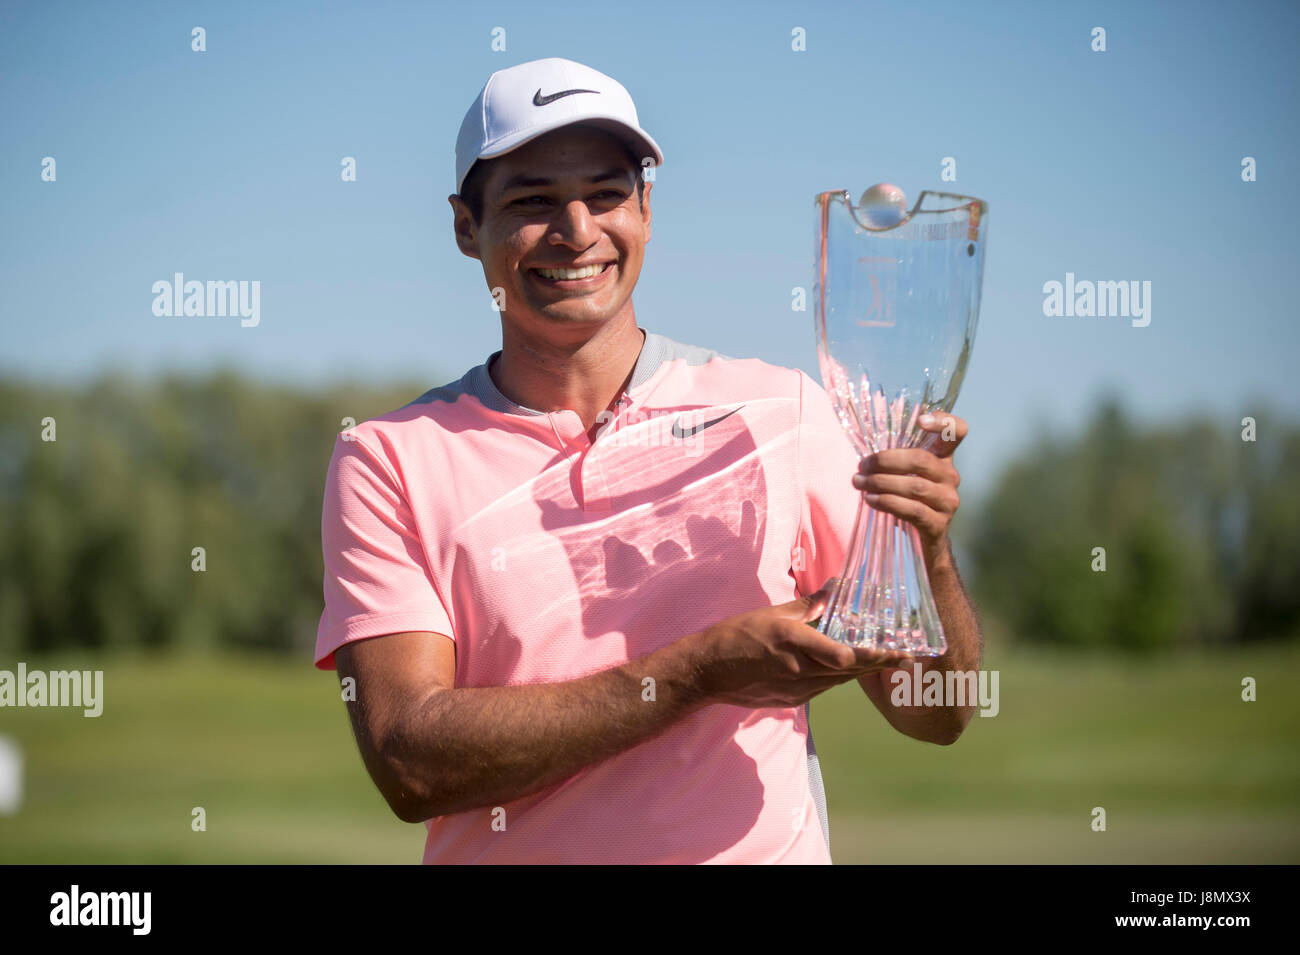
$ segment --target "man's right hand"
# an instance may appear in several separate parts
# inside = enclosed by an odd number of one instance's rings
[[[874,670],[912,665],[913,658],[906,652],[851,647],[828,638],[808,624],[823,613],[830,598],[830,585],[797,600],[736,615],[691,636],[698,658],[702,694],[707,701],[755,708],[799,706],[824,691]]]

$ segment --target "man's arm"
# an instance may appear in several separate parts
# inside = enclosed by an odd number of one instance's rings
[[[409,823],[479,807],[501,805],[562,781],[584,768],[644,741],[704,705],[724,703],[755,708],[799,706],[824,690],[882,667],[900,665],[907,655],[845,647],[806,625],[822,611],[829,592],[822,590],[799,600],[738,615],[675,642],[643,658],[578,679],[558,683],[455,689],[454,643],[436,633],[410,632],[359,640],[342,646],[334,653],[340,680],[354,677],[356,695],[348,710],[367,770],[397,816]],[[648,699],[646,677],[654,680],[653,700]]]
[[[688,645],[674,644],[642,659],[564,683],[454,689],[454,643],[444,635],[415,632],[364,640],[340,647],[335,656],[340,678],[355,677],[357,698],[348,708],[366,767],[396,815],[409,823],[477,807],[499,805],[568,778],[585,766],[629,748],[705,704]],[[643,701],[643,678],[654,678],[654,703]]]
[[[978,671],[982,656],[982,636],[976,612],[958,572],[950,547],[945,544],[943,551],[926,566],[948,648],[944,656],[920,659],[922,679],[929,671]],[[859,678],[860,685],[891,726],[908,737],[949,746],[958,739],[975,713],[976,706],[897,706],[889,699],[897,684],[891,681],[897,667],[866,674]],[[916,675],[910,668],[906,671],[910,680]]]
[[[976,612],[957,570],[948,535],[948,527],[961,502],[957,490],[961,480],[952,460],[952,453],[969,432],[967,422],[952,415],[923,415],[919,420],[920,428],[931,433],[928,450],[920,448],[890,449],[863,458],[852,485],[867,493],[868,504],[914,525],[949,650],[942,657],[923,659],[921,677],[931,671],[978,671],[982,658],[982,637]],[[859,684],[892,727],[913,738],[948,746],[959,738],[975,712],[976,706],[895,706],[889,697],[896,684],[890,682],[893,669],[864,675]]]

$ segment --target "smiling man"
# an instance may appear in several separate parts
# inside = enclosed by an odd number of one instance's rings
[[[893,728],[919,739],[948,744],[960,735],[975,707],[893,707],[886,679],[905,654],[843,647],[808,626],[825,608],[824,582],[840,570],[859,492],[917,526],[951,650],[926,668],[978,668],[980,633],[948,547],[947,530],[958,501],[951,453],[966,432],[963,421],[935,453],[897,449],[857,462],[821,388],[801,371],[685,345],[638,326],[632,299],[651,235],[651,190],[641,170],[664,161],[621,84],[581,64],[552,57],[493,73],[464,119],[456,149],[455,236],[462,253],[478,260],[500,309],[502,348],[459,378],[339,437],[327,475],[322,526],[326,593],[315,665],[338,670],[364,764],[393,811],[405,821],[426,823],[426,863],[823,863],[831,861],[822,781],[809,725],[809,700],[832,686],[855,679]]]

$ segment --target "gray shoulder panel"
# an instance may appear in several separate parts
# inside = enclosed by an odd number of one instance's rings
[[[684,344],[647,330],[645,343],[634,369],[629,388],[634,388],[648,381],[663,363],[680,359],[690,366],[702,365],[715,358],[726,360],[732,360],[730,356],[702,347]]]
[[[403,407],[419,404],[427,404],[440,401],[453,403],[466,392],[462,385],[464,378],[460,381],[441,385],[429,390]]]

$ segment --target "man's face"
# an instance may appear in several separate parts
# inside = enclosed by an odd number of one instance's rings
[[[540,334],[571,333],[573,341],[587,336],[598,326],[616,317],[629,305],[651,233],[650,183],[645,184],[644,209],[639,208],[636,186],[638,172],[620,141],[605,131],[580,124],[552,131],[493,161],[484,185],[482,222],[475,229],[467,205],[451,196],[458,244],[464,253],[480,260],[490,289],[503,288],[505,319]],[[574,279],[548,277],[539,270],[574,268],[591,264],[605,266],[599,275]]]

